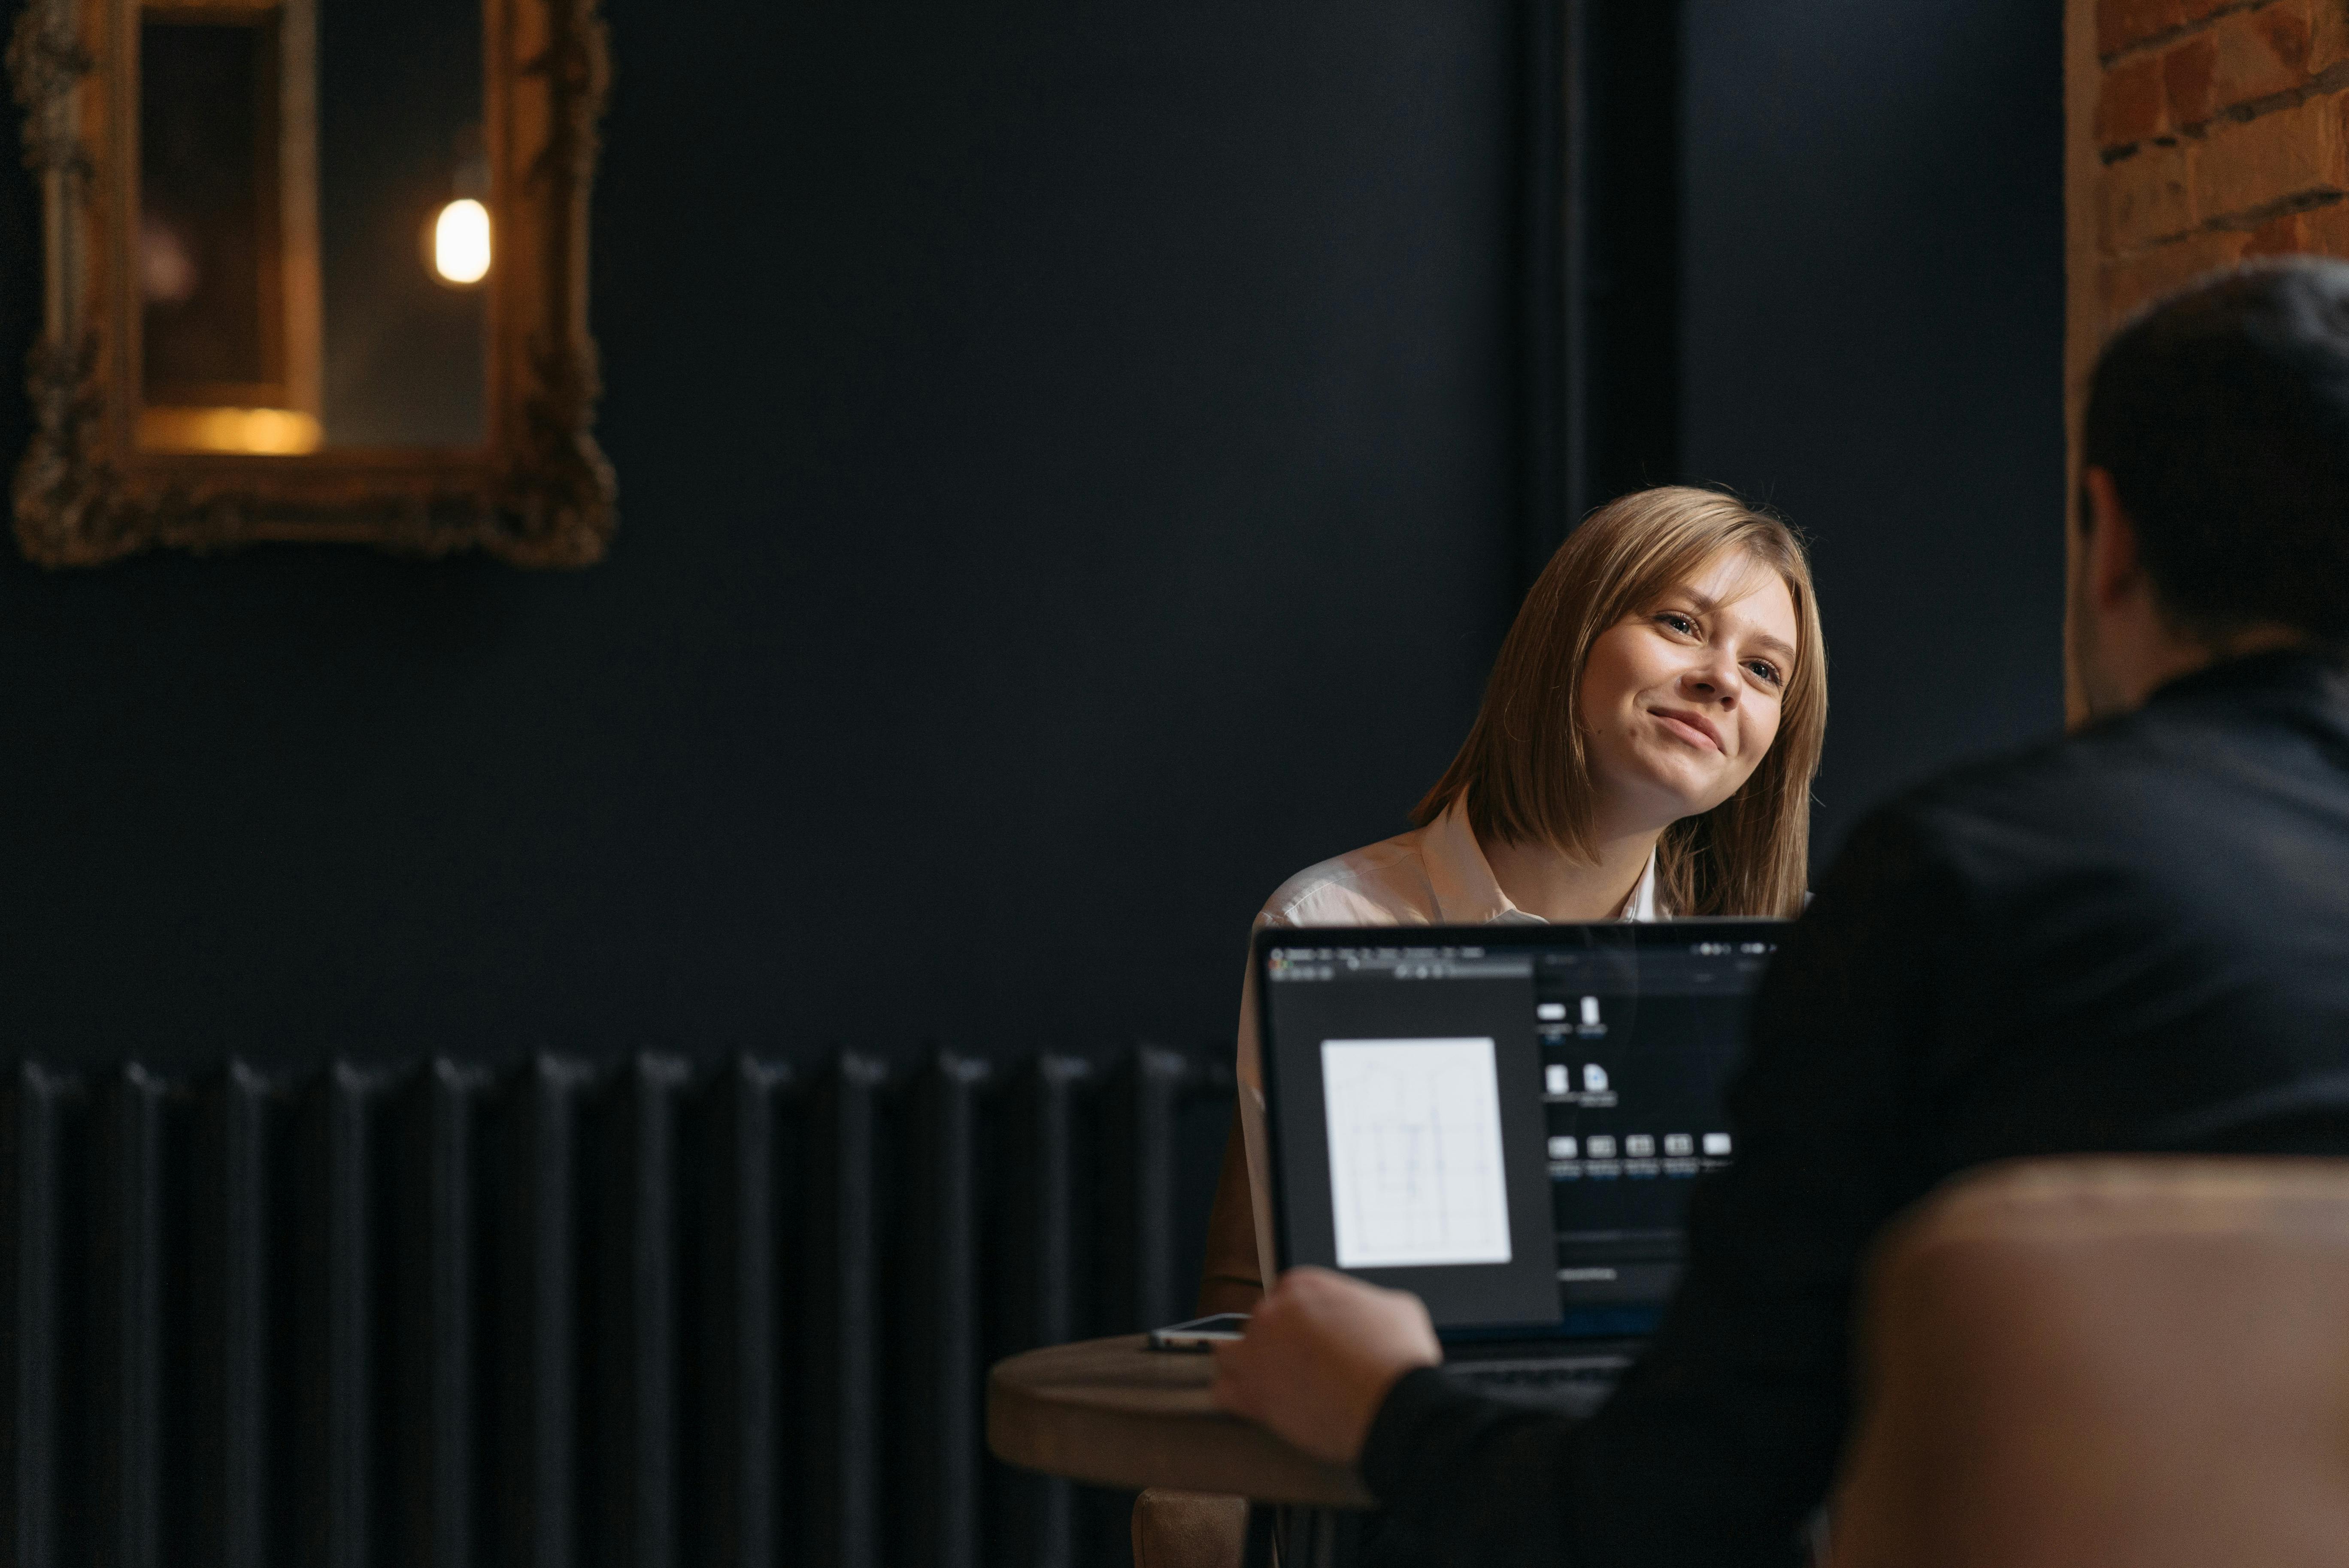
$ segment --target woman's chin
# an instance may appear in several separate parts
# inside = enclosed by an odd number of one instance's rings
[[[1688,758],[1644,758],[1633,777],[1624,780],[1642,798],[1648,815],[1658,817],[1661,825],[1707,812],[1734,791],[1733,784],[1725,787],[1719,769],[1690,766]]]

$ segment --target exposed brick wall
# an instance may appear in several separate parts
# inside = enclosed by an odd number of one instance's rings
[[[2098,337],[2147,300],[2200,273],[2251,255],[2311,250],[2349,254],[2349,0],[2095,0],[2095,98],[2089,129],[2097,162],[2093,212]]]
[[[2110,331],[2139,306],[2199,275],[2256,255],[2311,251],[2349,258],[2349,0],[2065,0],[2066,166],[2068,311],[2065,364],[2073,459],[2064,491],[2065,516],[2075,490],[2078,425],[2095,356]],[[2067,671],[2067,707],[2075,720],[2085,713],[2074,671]]]

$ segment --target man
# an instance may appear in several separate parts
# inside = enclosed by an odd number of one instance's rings
[[[1584,1424],[1486,1401],[1429,1370],[1441,1355],[1417,1299],[1318,1271],[1296,1270],[1265,1300],[1244,1343],[1217,1352],[1216,1399],[1329,1459],[1356,1460],[1387,1510],[1380,1553],[1491,1568],[1520,1563],[1733,1565],[1795,1561],[1802,1523],[1823,1502],[1849,1420],[1850,1305],[1866,1247],[1884,1222],[1951,1174],[1997,1158],[2083,1151],[2188,1150],[2349,1155],[2349,265],[2304,259],[2209,282],[2126,327],[2100,359],[2091,392],[2072,561],[2071,656],[2095,723],[2064,741],[1953,775],[1878,812],[1852,838],[1756,997],[1753,1052],[1729,1099],[1742,1158],[1695,1199],[1688,1274],[1657,1338],[1606,1408]]]

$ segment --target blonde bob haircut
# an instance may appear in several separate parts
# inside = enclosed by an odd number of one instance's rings
[[[1423,827],[1464,796],[1469,821],[1482,842],[1539,842],[1582,861],[1592,860],[1592,783],[1578,707],[1580,680],[1591,646],[1600,633],[1654,607],[1723,552],[1742,552],[1759,568],[1775,572],[1791,593],[1798,624],[1798,647],[1781,695],[1781,720],[1775,742],[1746,784],[1718,807],[1668,827],[1658,845],[1658,897],[1666,913],[1676,915],[1793,916],[1800,913],[1806,879],[1810,792],[1821,754],[1826,709],[1826,648],[1803,542],[1787,525],[1724,494],[1687,487],[1661,487],[1622,496],[1587,518],[1558,549],[1528,593],[1499,652],[1475,722],[1454,760],[1412,815]]]

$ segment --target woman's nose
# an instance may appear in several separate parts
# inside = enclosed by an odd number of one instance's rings
[[[1725,706],[1733,703],[1742,688],[1736,678],[1733,664],[1723,655],[1701,664],[1684,674],[1683,682],[1691,696],[1721,702]]]

